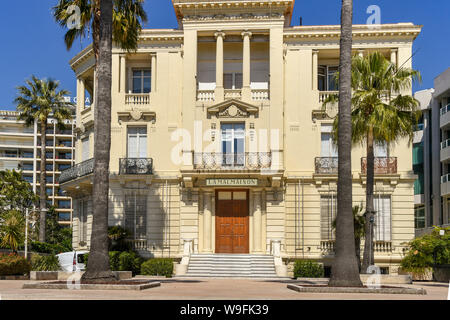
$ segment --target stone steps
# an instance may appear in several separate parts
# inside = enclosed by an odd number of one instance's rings
[[[211,277],[224,278],[228,277],[241,278],[278,278],[274,264],[273,256],[267,255],[233,254],[191,254],[186,276],[187,277]]]

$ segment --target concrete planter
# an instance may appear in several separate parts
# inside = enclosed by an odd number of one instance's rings
[[[440,282],[444,282],[448,283],[450,280],[450,265],[439,265],[441,266],[437,266],[433,267],[433,276],[436,281]]]
[[[427,268],[424,273],[419,273],[403,271],[404,270],[399,269],[398,273],[400,274],[398,275],[410,275],[413,281],[432,281],[433,279],[433,271],[431,268]]]
[[[81,277],[85,272],[74,272],[54,271],[30,271],[30,280],[75,280]],[[119,280],[132,279],[132,271],[113,271],[113,272]]]

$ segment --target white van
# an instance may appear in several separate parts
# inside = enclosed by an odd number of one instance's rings
[[[70,272],[83,271],[85,270],[84,257],[85,254],[89,253],[89,251],[73,251],[71,252],[66,252],[56,255],[58,258],[60,266],[63,271]]]

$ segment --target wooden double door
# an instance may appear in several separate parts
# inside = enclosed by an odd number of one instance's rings
[[[216,190],[216,194],[215,235],[215,253],[249,253],[249,194],[248,190]]]

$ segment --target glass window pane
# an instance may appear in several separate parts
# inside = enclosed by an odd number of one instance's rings
[[[244,191],[240,192],[233,192],[233,200],[246,200],[247,198],[247,193]]]
[[[150,77],[151,75],[151,71],[149,70],[144,70],[144,77]]]
[[[133,77],[141,77],[142,73],[142,70],[133,70]]]
[[[133,93],[142,93],[142,89],[141,84],[142,86],[141,79],[142,78],[133,78]]]
[[[143,79],[143,93],[149,93],[151,90],[151,79],[147,77]]]
[[[218,200],[230,200],[232,199],[231,195],[233,194],[231,192],[227,192],[221,191],[222,192],[218,192]]]

